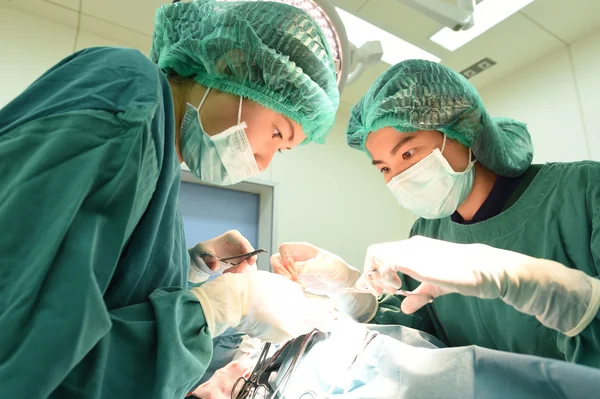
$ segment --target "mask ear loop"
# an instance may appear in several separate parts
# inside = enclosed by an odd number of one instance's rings
[[[238,113],[237,123],[238,125],[242,122],[241,121],[242,105],[243,97],[240,96],[240,99]]]
[[[443,143],[441,149],[441,151],[442,155],[445,148],[447,137],[446,133],[445,135],[444,133]],[[471,164],[472,160],[472,150],[473,149],[469,148],[469,158],[468,163]]]
[[[200,110],[204,103],[211,89],[212,88],[207,88],[207,89],[204,94],[199,105],[197,109],[198,113],[198,118],[199,124],[202,130],[205,132],[205,129],[204,129],[202,124]]]

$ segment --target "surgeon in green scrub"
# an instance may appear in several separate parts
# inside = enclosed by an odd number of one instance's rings
[[[408,240],[373,245],[368,249],[362,275],[335,255],[306,243],[285,243],[271,260],[276,271],[305,285],[306,289],[330,296],[343,304],[360,321],[408,326],[433,334],[450,346],[474,345],[511,352],[561,359],[594,367],[600,366],[600,163],[589,161],[532,165],[533,148],[526,124],[513,120],[490,117],[474,87],[461,75],[440,64],[419,60],[409,60],[393,66],[379,77],[352,111],[347,130],[347,141],[350,147],[366,153],[401,206],[418,216]],[[368,288],[380,297],[339,292],[346,287]],[[411,291],[418,295],[394,295],[399,288]]]
[[[187,280],[190,264],[178,203],[180,164],[184,161],[198,178],[211,184],[233,184],[266,168],[275,152],[306,142],[322,143],[333,124],[339,99],[334,63],[323,32],[309,15],[297,8],[277,3],[199,1],[165,5],[158,9],[150,59],[133,49],[106,47],[85,49],[57,63],[0,112],[0,398],[181,398],[195,388],[212,358],[213,339],[231,326],[263,340],[278,342],[325,325],[329,320],[308,301],[299,286],[278,275],[259,271],[228,273],[195,289],[188,289]],[[220,256],[235,256],[253,249],[244,238],[232,231],[191,249],[192,259],[205,252]],[[237,271],[252,268],[255,258],[240,264]],[[219,264],[206,260],[212,269]]]

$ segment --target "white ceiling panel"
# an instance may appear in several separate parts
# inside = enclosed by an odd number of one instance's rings
[[[79,0],[43,0],[43,1],[66,8],[71,9],[69,10],[79,11],[80,2],[82,2]]]
[[[558,50],[564,46],[560,41],[540,27],[529,22],[527,18],[520,14],[516,14],[506,20],[454,52],[450,52],[443,59],[443,63],[460,72],[483,58],[488,57],[495,61],[496,65],[474,77],[470,81],[477,87],[481,87]]]
[[[537,0],[527,7],[523,12],[534,21],[550,31],[567,43],[572,43],[581,38],[595,31],[600,29],[600,0]]]
[[[600,18],[600,0],[576,0],[572,2],[557,0],[538,0],[523,10],[528,14],[524,15],[519,13],[510,17],[464,46],[451,52],[432,42],[429,38],[442,28],[442,25],[396,0],[370,0],[355,14],[365,20],[441,58],[443,63],[458,71],[462,70],[486,57],[492,58],[498,64],[471,79],[478,88],[483,86],[561,48],[564,44],[555,35],[531,20],[535,18],[543,18],[548,9],[559,9],[568,7],[561,3],[578,4],[584,8],[586,3],[594,2],[594,7],[586,7],[595,17],[584,18],[581,10],[568,14],[571,18],[562,20],[562,24],[572,27],[571,37],[576,37],[575,30],[581,31],[578,21],[584,20],[588,30],[594,25],[593,18]],[[355,88],[370,79],[361,79],[360,83],[348,87],[348,93],[344,93],[343,100],[355,99]],[[452,4],[452,0],[446,1]]]
[[[570,43],[600,29],[600,0],[536,0],[521,12],[509,18],[454,52],[450,52],[430,40],[431,36],[442,28],[440,24],[395,0],[331,0],[334,4],[395,35],[441,58],[442,62],[459,71],[486,57],[493,59],[498,64],[471,79],[478,88],[486,85],[560,48],[565,42]],[[81,29],[96,36],[89,43],[102,41],[96,37],[138,48],[147,53],[150,46],[156,9],[162,4],[169,4],[169,0],[0,0],[0,4],[71,27],[77,27],[78,15],[76,11],[81,3]],[[346,88],[341,100],[348,104],[355,103],[378,75],[387,68],[387,64],[383,63],[366,71],[356,83]],[[441,0],[453,4],[456,0]]]
[[[68,9],[62,6],[54,4],[41,0],[0,0],[0,4],[8,7],[17,10],[66,26],[73,28],[77,28],[77,20],[78,14],[76,11]]]

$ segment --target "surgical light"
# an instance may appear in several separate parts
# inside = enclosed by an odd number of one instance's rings
[[[326,37],[333,56],[336,69],[338,86],[340,93],[345,85],[349,74],[351,55],[351,49],[347,40],[344,25],[335,11],[335,8],[326,0],[268,0],[293,6],[301,9],[309,14],[319,25],[323,31]],[[238,0],[218,0],[225,2],[240,1]],[[243,0],[246,1],[266,1],[264,0]]]
[[[333,55],[337,73],[338,87],[341,93],[345,85],[353,83],[363,73],[365,69],[378,63],[382,60],[390,64],[394,64],[403,60],[413,58],[427,59],[437,62],[441,61],[437,57],[349,13],[333,6],[329,0],[268,0],[291,5],[299,8],[310,14],[321,27],[326,36]],[[267,1],[265,0],[244,0],[248,1]],[[222,1],[237,1],[235,0],[218,0]]]

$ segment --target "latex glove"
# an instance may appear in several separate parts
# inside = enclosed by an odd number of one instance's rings
[[[190,257],[190,271],[187,280],[196,283],[206,281],[210,275],[225,273],[239,273],[248,270],[256,270],[256,255],[234,267],[218,261],[217,257],[199,256],[203,253],[208,253],[216,255],[222,258],[230,257],[245,254],[254,251],[253,247],[247,239],[237,230],[231,230],[217,237],[200,243],[188,250]]]
[[[360,272],[350,266],[340,257],[308,243],[284,243],[279,246],[279,252],[271,257],[271,264],[274,272],[294,280],[300,281],[308,292],[318,295],[328,295],[341,288],[353,287],[355,283],[360,276]]]
[[[279,252],[271,257],[271,264],[274,272],[299,282],[303,285],[307,292],[318,295],[326,295],[335,301],[337,309],[351,316],[361,322],[366,322],[371,320],[377,309],[377,299],[369,294],[339,293],[335,290],[353,287],[360,276],[360,272],[349,265],[340,257],[308,243],[284,243],[279,246]]]
[[[249,271],[240,274],[228,273],[191,290],[200,302],[210,331],[213,337],[220,335],[228,328],[232,327],[242,331],[252,337],[261,339],[268,342],[279,343],[309,332],[315,328],[327,332],[333,319],[330,314],[309,301],[299,285],[281,276],[263,271]]]
[[[216,371],[210,379],[196,388],[193,392],[193,396],[204,399],[230,399],[234,385],[240,377],[248,378],[250,375],[254,366],[254,362],[249,359],[243,359],[245,360],[231,362],[224,367]]]
[[[413,292],[426,295],[406,297],[402,303],[402,311],[410,314],[425,305],[427,296],[435,298],[445,294],[454,293],[486,299],[498,298],[522,312],[534,316],[544,325],[570,336],[578,335],[594,318],[600,307],[600,281],[578,270],[569,268],[556,262],[532,257],[479,244],[458,244],[417,236],[405,241],[373,245],[368,250],[364,271],[357,285],[368,286],[377,293],[384,291],[393,292],[402,286],[397,273],[403,273],[423,283]]]

